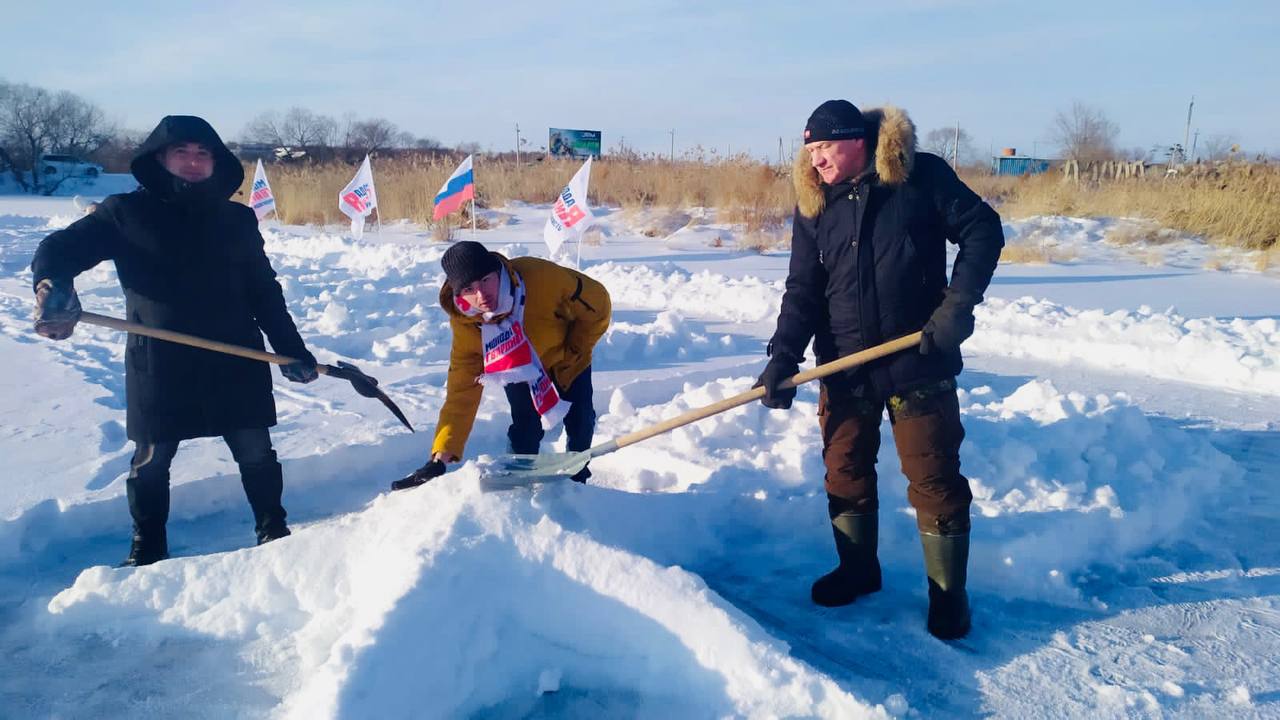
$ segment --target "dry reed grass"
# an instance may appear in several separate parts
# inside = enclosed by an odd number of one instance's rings
[[[1067,249],[1038,244],[1026,243],[1009,243],[1001,250],[1000,263],[1025,264],[1048,264],[1066,262],[1076,259],[1077,255]]]
[[[1280,235],[1280,167],[1241,163],[1190,176],[1067,183],[1056,172],[1024,179],[965,173],[966,183],[995,205],[1006,219],[1042,214],[1146,218],[1161,227],[1197,234],[1219,244],[1261,250],[1275,246]],[[717,221],[744,224],[744,235],[765,238],[783,234],[795,202],[789,176],[781,170],[740,156],[711,162],[606,159],[594,164],[588,199],[594,204],[621,207],[625,212],[669,208],[644,230],[655,235],[671,233],[693,220],[684,210],[714,207]],[[430,227],[434,238],[447,239],[454,227],[469,224],[465,216],[440,226],[430,220],[435,193],[456,165],[457,157],[378,159],[373,163],[381,213],[385,219],[405,219]],[[355,166],[337,163],[322,165],[272,165],[268,171],[283,223],[324,224],[347,221],[337,210],[337,193],[355,172]],[[548,204],[578,169],[577,161],[549,160],[518,165],[509,160],[476,158],[478,205],[495,208],[511,201]],[[1128,244],[1159,244],[1168,238],[1159,231],[1119,236],[1113,242]]]
[[[1057,172],[1009,182],[1007,178],[966,178],[985,195],[999,201],[998,209],[1006,219],[1048,214],[1073,216],[1118,217],[1128,216],[1146,218],[1163,227],[1199,235],[1216,244],[1262,250],[1275,246],[1280,235],[1280,166],[1238,163],[1191,175],[1073,183],[1065,182]],[[1158,233],[1137,239],[1140,243],[1167,242],[1168,238]]]
[[[744,222],[749,233],[783,227],[794,203],[789,178],[770,167],[741,158],[713,163],[679,162],[673,163],[602,161],[594,164],[588,196],[592,204],[616,206],[624,209],[658,207],[672,208],[707,207],[720,209],[731,222]],[[291,224],[321,224],[345,222],[337,207],[337,191],[349,181],[357,167],[337,163],[322,165],[275,165],[267,169],[282,221]],[[417,158],[374,160],[374,173],[380,211],[385,218],[406,219],[429,226],[435,193],[456,166],[456,159],[444,158]],[[477,202],[480,207],[497,207],[511,201],[550,203],[580,167],[576,161],[549,160],[518,165],[511,161],[476,159]]]

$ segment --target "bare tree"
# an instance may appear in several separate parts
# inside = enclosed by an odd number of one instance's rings
[[[1076,100],[1068,110],[1060,110],[1055,116],[1050,129],[1050,135],[1059,146],[1064,156],[1079,161],[1089,161],[1110,159],[1116,156],[1115,142],[1119,132],[1118,126],[1107,118],[1103,110]]]
[[[1217,162],[1228,159],[1233,154],[1239,152],[1239,148],[1236,137],[1230,134],[1217,134],[1206,138],[1201,145],[1201,150],[1197,153],[1200,159],[1211,162]]]
[[[52,192],[53,188],[46,188],[37,166],[44,153],[55,152],[84,156],[92,153],[107,143],[115,133],[115,128],[108,122],[98,107],[78,96],[68,92],[53,93],[45,89],[22,84],[8,84],[0,94],[0,142],[20,184],[32,191]],[[29,183],[22,171],[31,171]]]
[[[434,138],[428,137],[420,137],[412,142],[412,147],[419,150],[436,150],[443,149],[443,144]]]
[[[242,133],[244,141],[304,150],[313,155],[316,150],[332,148],[338,140],[338,124],[333,118],[299,107],[292,107],[281,116],[273,111],[261,113],[249,122]]]
[[[349,151],[356,151],[359,155],[372,154],[380,150],[396,147],[400,134],[398,128],[388,120],[381,118],[374,118],[369,120],[357,121],[351,125],[346,142],[346,146]]]
[[[338,127],[336,121],[328,116],[315,113],[305,108],[295,107],[288,110],[280,121],[279,128],[284,144],[308,149],[326,147],[330,147],[335,143]]]
[[[930,131],[926,134],[922,143],[921,149],[939,156],[951,163],[956,158],[957,138],[957,131],[955,127],[939,128]],[[958,165],[970,164],[977,157],[977,152],[973,146],[971,136],[964,128],[960,128],[958,134],[959,140]]]
[[[242,133],[242,139],[247,142],[265,144],[275,146],[284,146],[285,142],[281,129],[281,124],[278,114],[273,111],[267,111],[259,114],[248,123]]]
[[[118,134],[118,128],[108,120],[100,108],[75,94],[63,91],[52,98],[50,124],[50,138],[53,144],[48,148],[54,152],[82,157],[87,157],[106,145]]]

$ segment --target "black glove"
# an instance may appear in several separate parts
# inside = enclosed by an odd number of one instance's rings
[[[765,396],[760,400],[763,405],[772,409],[789,409],[796,395],[796,391],[794,387],[784,389],[779,387],[783,382],[799,372],[798,363],[788,355],[778,354],[772,357],[766,367],[753,387],[765,387]]]
[[[40,280],[36,287],[36,303],[33,316],[35,330],[39,335],[55,340],[61,340],[70,337],[81,316],[81,306],[74,288],[70,283],[56,282],[48,278]]]
[[[427,463],[406,477],[391,483],[392,491],[407,489],[420,486],[432,479],[446,473],[446,464],[440,460],[432,460]]]
[[[300,383],[310,383],[318,378],[319,374],[316,360],[308,353],[305,358],[300,359],[293,363],[281,366],[281,372],[283,376],[291,382]]]
[[[975,323],[973,311],[977,302],[965,295],[949,292],[941,305],[935,310],[923,329],[923,335],[920,347],[920,354],[928,354],[935,351],[958,352],[962,342],[973,334]]]

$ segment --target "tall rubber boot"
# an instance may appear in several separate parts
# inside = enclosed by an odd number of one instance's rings
[[[282,468],[276,460],[256,465],[240,465],[242,484],[254,515],[257,544],[260,545],[292,534],[285,523],[287,514],[281,503],[283,488]]]
[[[877,512],[865,513],[844,512],[832,513],[831,520],[839,564],[833,571],[823,576],[813,583],[811,596],[814,603],[826,607],[837,607],[853,603],[857,597],[879,591],[882,586],[881,569],[877,558],[878,535],[878,516]]]
[[[162,526],[143,531],[136,527],[132,539],[130,552],[126,559],[121,563],[119,567],[135,567],[149,565],[169,558],[166,529]]]
[[[946,640],[964,637],[970,630],[970,609],[965,588],[967,577],[967,563],[969,551],[969,534],[940,535],[921,533],[921,538],[929,589],[928,631],[936,637]]]
[[[148,565],[168,558],[166,526],[169,513],[170,497],[168,462],[164,457],[154,457],[157,450],[155,445],[141,445],[135,451],[126,485],[128,503],[133,523],[133,530],[130,553],[120,566],[124,567]]]

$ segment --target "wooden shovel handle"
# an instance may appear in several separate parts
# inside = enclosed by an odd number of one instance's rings
[[[288,365],[298,361],[293,358],[277,354],[204,338],[174,331],[150,327],[109,316],[83,311],[79,321],[113,329],[222,353],[259,361],[281,365]],[[324,366],[320,365],[317,369],[324,374]]]
[[[757,387],[748,391],[701,408],[696,408],[652,426],[619,437],[592,450],[593,456],[625,447],[683,426],[765,397],[765,387]],[[782,388],[790,388],[858,366],[879,358],[919,345],[923,332],[916,332],[844,357],[797,374],[783,383]]]

